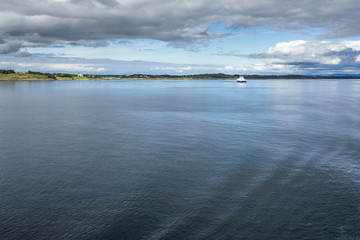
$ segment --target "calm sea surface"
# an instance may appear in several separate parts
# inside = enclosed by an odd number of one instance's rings
[[[225,239],[360,239],[360,80],[251,80],[242,85],[230,80],[196,81],[184,80],[148,81],[61,81],[39,82],[0,82],[0,239]]]

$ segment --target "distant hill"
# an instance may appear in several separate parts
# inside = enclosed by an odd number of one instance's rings
[[[11,70],[1,70],[0,68],[0,80],[20,80],[18,81],[24,80],[28,81],[33,80],[56,80],[54,74],[45,73],[28,71],[27,73],[16,73],[15,71]]]
[[[205,74],[183,75],[150,75],[142,74],[120,75],[103,75],[99,76],[105,78],[114,77],[122,79],[124,78],[127,79],[235,79],[239,77],[238,73],[235,75],[231,75],[220,73],[214,74]],[[328,75],[324,76],[318,75],[242,75],[247,79],[345,79],[360,78],[360,75],[342,75]]]
[[[84,76],[78,76],[77,74],[61,73],[46,73],[29,71],[26,73],[17,73],[13,70],[0,70],[0,80],[71,80],[94,79],[110,80],[113,79],[197,79],[201,80],[222,79],[235,79],[239,77],[239,74],[234,75],[224,74],[225,73],[205,74],[181,75],[175,75],[161,74],[157,75],[145,74],[117,75],[98,75],[88,74]],[[264,75],[258,75],[243,75],[247,79],[349,79],[360,78],[360,75],[335,74],[331,75]]]

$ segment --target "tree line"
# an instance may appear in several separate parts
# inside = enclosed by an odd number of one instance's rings
[[[0,74],[10,74],[15,73],[15,71],[10,69],[11,70],[8,70],[0,69]]]

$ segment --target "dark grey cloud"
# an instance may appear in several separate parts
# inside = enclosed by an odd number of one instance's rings
[[[212,24],[223,20],[229,28],[236,28],[243,29],[256,26],[266,26],[278,31],[297,30],[310,27],[322,28],[326,31],[319,37],[326,39],[359,36],[358,17],[360,6],[357,0],[321,0],[317,1],[303,0],[292,1],[286,0],[213,0],[174,0],[170,1],[159,0],[22,0],[1,0],[0,5],[0,53],[14,52],[23,47],[47,46],[57,44],[69,44],[96,47],[107,46],[107,39],[131,39],[142,38],[162,40],[168,42],[171,46],[184,47],[191,43],[202,43],[210,39],[227,36],[221,33],[216,33],[209,30]]]

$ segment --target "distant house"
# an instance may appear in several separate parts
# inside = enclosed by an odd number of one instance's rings
[[[79,73],[78,76],[79,77],[83,77],[83,74]]]

